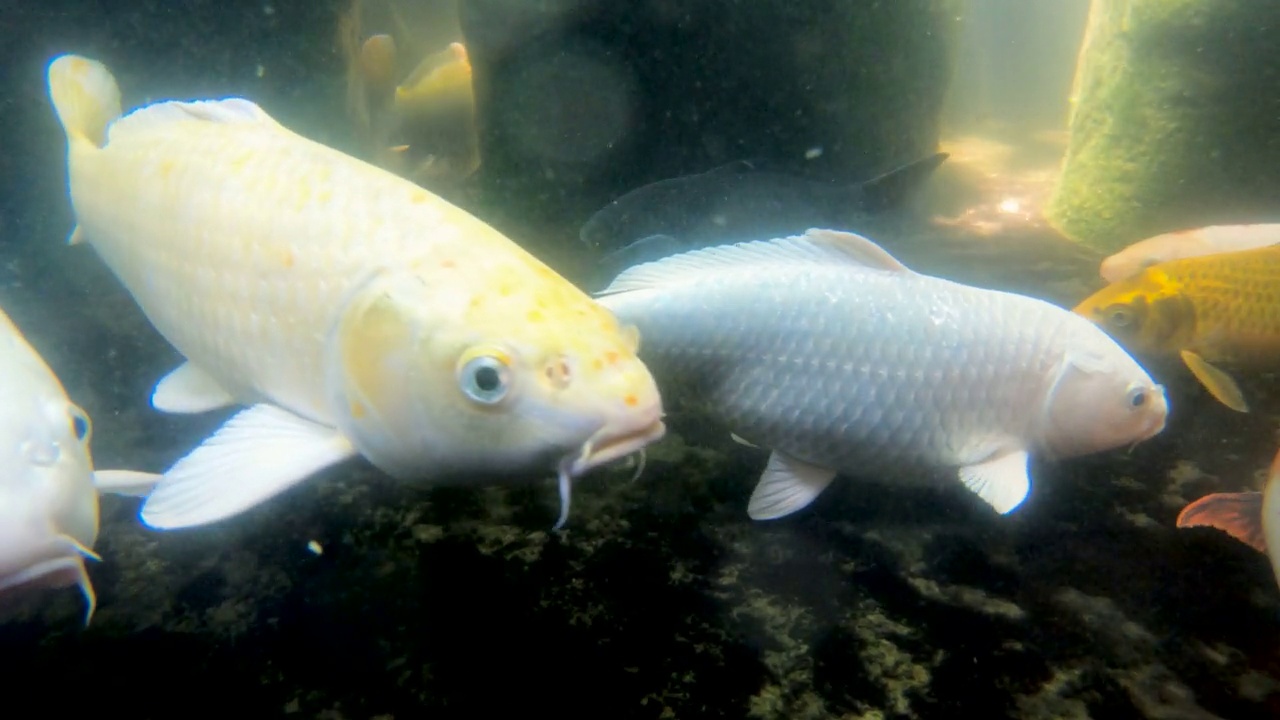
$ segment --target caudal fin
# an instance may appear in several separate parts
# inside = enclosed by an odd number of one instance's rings
[[[108,125],[122,114],[119,88],[114,78],[105,66],[98,61],[69,54],[56,57],[50,64],[47,73],[48,89],[56,112],[70,142],[81,140],[87,141],[98,147],[105,145]]]

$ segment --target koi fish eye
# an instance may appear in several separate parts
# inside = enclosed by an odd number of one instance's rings
[[[73,431],[77,440],[83,443],[87,442],[91,433],[92,427],[91,421],[86,412],[79,407],[72,405],[69,410]]]
[[[1134,408],[1139,408],[1146,404],[1147,398],[1147,394],[1144,388],[1133,388],[1129,390],[1127,397],[1127,403]]]
[[[1113,326],[1119,328],[1125,328],[1131,325],[1134,319],[1134,314],[1127,308],[1123,306],[1114,306],[1105,311],[1107,321]]]
[[[499,403],[508,393],[510,382],[510,374],[508,366],[503,358],[493,355],[481,355],[467,360],[460,369],[458,375],[459,387],[468,398],[482,405],[493,405]]]

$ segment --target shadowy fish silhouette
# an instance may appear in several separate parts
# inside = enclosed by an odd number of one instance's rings
[[[899,207],[910,193],[922,184],[947,157],[948,153],[936,153],[866,181],[850,185],[839,185],[758,169],[752,161],[738,160],[702,173],[660,180],[630,191],[597,211],[580,230],[581,241],[605,254],[602,263],[613,270],[685,251],[724,243],[768,239],[799,233],[813,226],[855,231],[870,217]]]

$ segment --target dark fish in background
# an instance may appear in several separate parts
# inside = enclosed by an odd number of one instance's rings
[[[749,241],[796,234],[814,226],[856,231],[872,216],[894,209],[948,157],[948,153],[937,153],[854,185],[837,185],[781,173],[758,170],[752,162],[740,160],[697,174],[666,179],[640,187],[614,200],[593,215],[580,230],[581,241],[605,254],[602,264],[615,267],[628,266],[685,251],[724,243]]]

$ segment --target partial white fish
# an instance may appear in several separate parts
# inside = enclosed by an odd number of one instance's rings
[[[178,528],[221,520],[259,504],[318,471],[360,454],[397,479],[433,479],[468,475],[558,471],[562,487],[561,525],[567,516],[570,478],[643,447],[664,434],[660,396],[652,378],[635,354],[637,337],[580,290],[494,229],[407,180],[292,133],[247,99],[157,103],[121,117],[117,85],[104,65],[81,57],[62,55],[48,67],[49,92],[68,137],[70,196],[79,226],[71,239],[89,242],[129,291],[152,324],[188,360],[157,384],[151,403],[161,411],[191,413],[240,404],[250,405],[170,469],[142,509],[142,519],[153,528]]]
[[[1110,284],[1136,275],[1152,265],[1172,260],[1222,253],[1248,250],[1280,243],[1280,224],[1249,224],[1237,225],[1210,226],[1166,233],[1142,240],[1107,258],[1101,263],[1100,274]]]
[[[1129,445],[1162,431],[1167,410],[1164,390],[1118,345],[1089,321],[1044,301],[1014,294],[972,287],[912,272],[869,240],[849,233],[810,229],[804,236],[705,249],[634,267],[621,274],[602,294],[602,302],[626,322],[636,323],[645,338],[644,355],[671,397],[686,397],[716,412],[736,438],[774,451],[750,502],[749,515],[757,519],[779,518],[809,505],[839,472],[900,483],[926,480],[930,468],[954,468],[960,480],[1001,514],[1017,508],[1029,493],[1028,458],[1033,451],[1060,458]]]
[[[128,471],[99,471],[95,479],[90,452],[91,422],[87,414],[70,400],[57,377],[4,312],[0,310],[0,595],[78,585],[86,600],[85,624],[89,624],[96,607],[96,596],[84,563],[84,558],[100,559],[93,549],[99,530],[98,487],[115,492],[145,493],[159,476]]]

